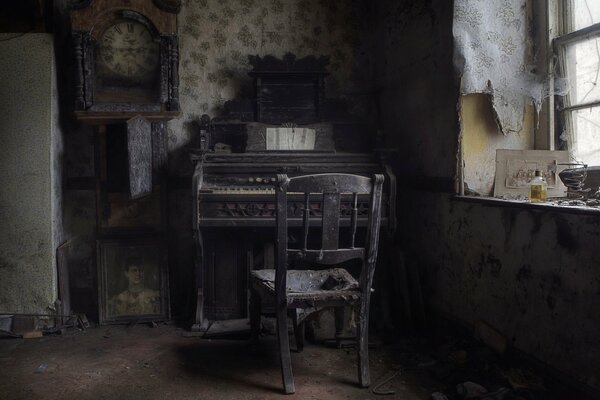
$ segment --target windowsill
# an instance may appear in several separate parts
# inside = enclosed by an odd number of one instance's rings
[[[593,215],[595,216],[600,215],[600,206],[574,205],[569,204],[571,199],[560,200],[560,204],[556,201],[550,201],[542,203],[533,203],[522,200],[511,200],[492,197],[458,195],[454,195],[453,198],[456,201],[481,204],[490,206],[529,209],[539,211],[544,211],[574,214]]]

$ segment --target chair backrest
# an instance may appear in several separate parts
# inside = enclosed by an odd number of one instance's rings
[[[289,178],[284,173],[277,176],[276,191],[277,215],[277,255],[276,286],[285,287],[286,272],[288,259],[302,260],[310,263],[327,264],[332,265],[358,258],[364,260],[361,275],[371,276],[376,262],[381,216],[381,205],[384,176],[378,173],[371,178],[357,175],[332,173],[300,176]],[[302,222],[303,234],[302,247],[298,249],[288,249],[288,196],[291,192],[296,196],[303,193]],[[359,223],[358,196],[369,195],[369,204],[367,228],[364,245],[360,247],[356,247],[356,234]],[[310,226],[321,226],[321,249],[308,249]],[[350,247],[339,248],[340,223],[343,219],[350,227]],[[311,215],[311,198],[313,203],[320,194],[321,220],[317,222]],[[342,197],[350,200],[350,216],[342,216],[341,205]]]

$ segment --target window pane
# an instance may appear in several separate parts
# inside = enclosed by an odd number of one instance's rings
[[[572,0],[573,8],[572,6],[573,24],[573,30],[578,30],[594,24],[600,22],[600,0]]]
[[[573,105],[600,100],[600,37],[569,45],[566,50],[567,54],[567,75],[570,87],[569,98],[570,104]],[[600,0],[597,1],[600,5]]]
[[[575,159],[590,165],[600,165],[600,107],[572,111],[573,126],[575,134],[571,141],[569,147]]]

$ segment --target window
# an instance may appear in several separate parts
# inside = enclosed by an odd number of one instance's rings
[[[560,134],[559,138],[563,143],[563,147],[569,150],[570,156],[574,161],[592,165],[600,165],[600,0],[565,0],[559,2],[560,28],[561,35],[554,40],[555,50],[558,57],[558,75],[567,78],[569,91],[567,95],[562,98],[562,103],[559,108]]]

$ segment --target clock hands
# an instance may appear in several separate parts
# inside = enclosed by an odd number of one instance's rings
[[[147,29],[139,23],[129,21],[118,23],[107,29],[101,38],[99,49],[101,58],[104,62],[104,66],[115,74],[130,79],[142,79],[156,69],[159,53],[158,44]]]

